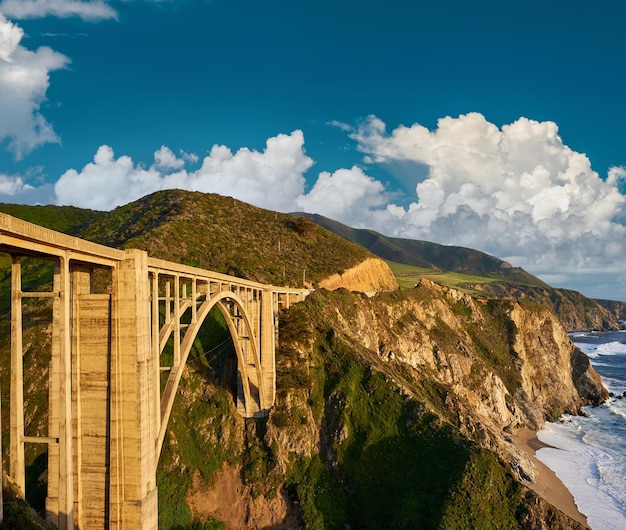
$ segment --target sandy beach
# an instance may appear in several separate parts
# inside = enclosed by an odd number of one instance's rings
[[[528,457],[535,466],[535,482],[523,481],[525,485],[531,489],[561,511],[573,519],[587,526],[587,520],[585,515],[580,512],[574,501],[574,497],[552,470],[536,458],[536,451],[543,447],[553,447],[540,441],[537,437],[536,431],[528,430],[519,430],[510,435],[516,447]]]

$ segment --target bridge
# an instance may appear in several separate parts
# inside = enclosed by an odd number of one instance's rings
[[[0,251],[11,256],[11,333],[9,475],[25,495],[25,444],[36,443],[48,445],[46,517],[60,529],[156,529],[158,525],[156,470],[176,392],[193,342],[211,309],[216,308],[224,315],[237,355],[236,409],[246,418],[266,416],[275,401],[275,348],[278,310],[304,298],[308,290],[276,287],[149,257],[145,251],[114,249],[57,232],[0,213]],[[24,388],[23,301],[28,298],[52,299],[52,342],[48,374],[48,423],[45,435],[25,435]],[[22,289],[22,263],[29,258],[53,262],[51,288],[37,292]]]

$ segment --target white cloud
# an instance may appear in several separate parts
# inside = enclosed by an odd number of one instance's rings
[[[0,15],[0,117],[0,141],[8,140],[8,148],[20,159],[24,154],[45,143],[58,142],[58,138],[52,127],[39,111],[49,85],[49,72],[65,67],[70,61],[67,57],[44,46],[33,53],[20,45],[23,34],[23,30]]]
[[[3,0],[0,3],[0,12],[9,18],[20,19],[26,19],[41,18],[49,16],[64,18],[76,16],[85,20],[89,20],[94,21],[108,19],[117,19],[117,13],[105,0],[90,0],[86,1],[78,0]]]
[[[355,166],[350,169],[340,169],[331,174],[327,172],[320,173],[318,179],[309,193],[300,195],[296,200],[297,209],[309,212],[314,212],[338,220],[348,219],[353,222],[370,218],[372,210],[382,207],[387,203],[387,194],[382,183],[366,175],[361,168]]]
[[[154,166],[160,170],[167,173],[171,170],[174,170],[183,168],[185,164],[185,160],[177,158],[175,154],[171,150],[165,146],[161,146],[159,150],[155,152],[154,157],[155,162]]]
[[[132,201],[157,190],[178,188],[197,191],[218,193],[231,196],[252,204],[280,211],[287,211],[293,207],[296,199],[303,191],[305,182],[303,174],[310,168],[313,162],[305,153],[303,148],[304,138],[301,131],[295,131],[289,135],[281,134],[267,140],[266,147],[263,152],[243,148],[235,153],[225,146],[214,146],[197,171],[189,172],[183,166],[186,159],[194,159],[185,153],[182,159],[176,157],[169,148],[162,146],[155,154],[155,163],[148,169],[134,163],[130,157],[122,156],[116,159],[111,147],[101,145],[92,162],[86,165],[80,172],[73,169],[66,171],[55,184],[55,191],[58,204],[68,204],[101,210],[107,210]]]
[[[313,160],[307,156],[304,150],[304,137],[302,131],[296,130],[289,135],[281,134],[267,140],[265,151],[260,152],[243,148],[233,154],[226,146],[213,146],[209,156],[205,157],[199,170],[195,172],[190,183],[190,189],[206,192],[213,192],[232,196],[255,205],[279,211],[287,211],[293,207],[295,199],[302,193],[305,184],[304,173],[313,165]]]
[[[12,176],[0,173],[0,195],[14,196],[14,195],[23,191],[29,190],[33,189],[33,187],[25,183],[23,179],[19,176]]]
[[[136,166],[130,157],[124,155],[115,160],[113,150],[108,146],[101,146],[95,155],[93,162],[86,165],[80,173],[73,169],[66,171],[55,184],[55,193],[57,197],[57,203],[63,205],[72,205],[99,210],[108,210],[120,205],[125,204],[162,188],[163,179],[157,169],[153,168],[146,170],[140,166]]]
[[[386,232],[398,236],[433,240],[441,243],[467,246],[483,250],[535,270],[555,273],[557,267],[566,270],[607,270],[607,264],[626,257],[625,226],[618,220],[623,219],[626,200],[622,192],[626,173],[623,168],[612,168],[606,182],[593,171],[588,158],[564,145],[553,122],[538,122],[523,118],[500,129],[475,112],[455,118],[442,118],[433,132],[418,124],[408,127],[400,126],[388,134],[384,123],[372,115],[351,134],[370,163],[390,164],[400,161],[414,164],[416,199],[406,210],[391,205],[383,216],[381,211],[371,213],[380,222],[384,218]],[[428,167],[426,174],[418,168]]]

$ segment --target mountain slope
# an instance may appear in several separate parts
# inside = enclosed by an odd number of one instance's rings
[[[370,230],[352,228],[322,216],[298,213],[293,214],[305,217],[347,239],[363,246],[381,258],[399,263],[442,272],[469,275],[464,281],[453,281],[456,287],[470,291],[475,294],[490,297],[524,299],[532,300],[552,309],[559,317],[564,327],[569,331],[619,329],[619,311],[612,310],[615,305],[603,304],[588,298],[576,291],[554,288],[519,267],[512,267],[509,263],[479,251],[462,247],[446,246],[430,242],[387,237]],[[436,275],[418,270],[408,274],[416,284],[422,276],[431,277]],[[470,275],[481,277],[472,279]]]
[[[37,206],[23,205],[0,203],[0,212],[4,213],[47,228],[72,235],[76,235],[83,228],[97,219],[106,215],[106,212],[101,212],[87,209],[83,209],[70,206]]]
[[[177,190],[169,190],[155,193],[132,203],[118,208],[96,220],[79,233],[83,238],[114,247],[144,249],[151,256],[200,267],[261,282],[294,286],[313,285],[329,275],[343,272],[374,256],[363,248],[345,240],[307,220],[255,207],[229,197]]]
[[[552,311],[536,303],[473,296],[423,280],[416,288],[382,292],[371,298],[342,289],[330,292],[320,288],[303,302],[281,313],[277,365],[277,403],[266,420],[245,420],[237,414],[232,392],[237,383],[236,359],[227,327],[219,311],[208,316],[190,354],[168,427],[157,475],[161,527],[170,529],[221,528],[216,518],[235,528],[416,528],[529,528],[576,529],[581,527],[520,484],[520,477],[532,478],[532,467],[511,444],[507,431],[520,427],[537,427],[564,411],[576,413],[584,403],[599,403],[606,396],[586,356],[574,348]],[[97,218],[80,233],[100,243],[143,248],[155,256],[230,272],[233,268],[250,278],[277,283],[302,281],[302,267],[307,267],[307,281],[318,281],[372,259],[371,253],[305,221],[255,208],[226,197],[174,191],[157,193]],[[47,423],[46,384],[50,346],[50,298],[27,304],[24,314],[25,403],[28,433],[45,434]],[[29,453],[29,485],[40,501],[46,478],[45,459]],[[0,314],[0,365],[2,380],[8,379],[9,321],[5,306]]]
[[[325,217],[315,214],[297,213],[293,215],[305,217],[348,240],[358,244],[384,259],[400,263],[443,271],[450,271],[508,281],[526,285],[549,287],[548,285],[520,268],[515,267],[495,257],[479,251],[463,247],[447,246],[425,241],[388,237],[368,229],[355,229]]]

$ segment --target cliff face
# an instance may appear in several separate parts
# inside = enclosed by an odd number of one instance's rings
[[[383,260],[376,258],[368,258],[359,264],[347,270],[340,274],[336,274],[324,279],[319,282],[319,287],[328,290],[334,290],[340,288],[344,288],[352,291],[369,292],[374,292],[382,290],[390,290],[397,289],[398,285],[394,275],[387,265]]]
[[[348,315],[338,312],[332,317],[336,331],[375,354],[387,364],[401,364],[426,374],[434,381],[449,388],[449,405],[465,418],[467,432],[486,429],[499,434],[504,429],[520,427],[540,428],[546,418],[553,418],[564,412],[575,414],[585,404],[595,403],[607,397],[597,374],[576,349],[553,312],[536,306],[530,309],[517,302],[503,301],[478,301],[456,290],[440,286],[423,279],[418,288],[408,294],[392,293],[367,301],[362,299]]]
[[[508,432],[519,427],[537,428],[564,412],[577,413],[582,405],[602,401],[607,395],[586,357],[573,346],[554,313],[546,309],[505,300],[480,301],[460,292],[423,280],[416,289],[381,293],[371,298],[344,290],[315,292],[305,303],[294,305],[281,319],[281,345],[277,354],[278,399],[259,441],[265,452],[262,484],[249,480],[245,459],[236,472],[224,466],[215,483],[196,485],[189,491],[197,509],[206,494],[218,511],[196,511],[200,517],[211,513],[233,527],[245,520],[248,527],[292,528],[296,527],[327,528],[342,526],[375,527],[377,522],[404,528],[411,521],[426,528],[448,528],[452,521],[463,521],[470,527],[499,528],[509,526],[529,528],[576,528],[580,527],[512,478],[533,478],[532,464],[512,445]],[[235,487],[245,501],[235,505],[227,492]]]
[[[626,321],[626,302],[609,300],[594,300],[609,311],[617,318],[622,321]]]
[[[620,326],[618,319],[619,315],[620,302],[605,303],[587,298],[578,292],[566,289],[560,289],[545,287],[514,285],[501,282],[493,282],[484,284],[472,285],[472,289],[489,293],[499,297],[506,297],[521,300],[531,300],[550,308],[559,318],[561,325],[569,332],[587,330],[618,330]]]

